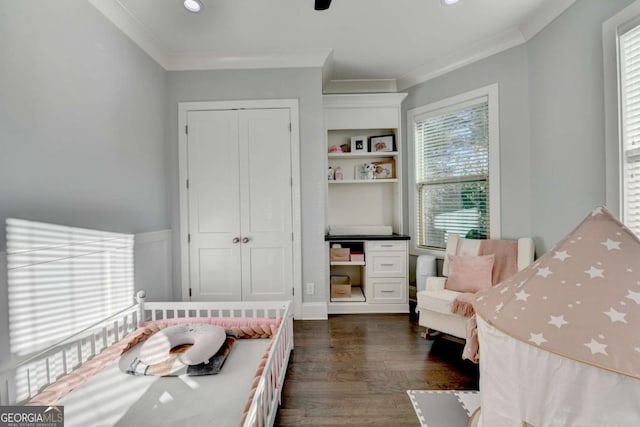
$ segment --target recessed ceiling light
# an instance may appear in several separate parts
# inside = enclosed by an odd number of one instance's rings
[[[196,13],[200,12],[203,7],[202,1],[198,0],[184,0],[183,3],[183,7],[184,5],[185,9],[191,12]]]
[[[461,0],[441,0],[442,5],[447,6],[453,5],[459,2]]]

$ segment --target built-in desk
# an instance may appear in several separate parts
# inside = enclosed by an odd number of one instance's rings
[[[408,290],[408,246],[409,236],[398,234],[392,235],[326,235],[325,238],[329,262],[329,276],[327,280],[328,314],[353,313],[409,313]],[[350,295],[331,295],[331,276],[348,276],[352,285]],[[350,253],[362,254],[364,259],[355,259],[332,261],[330,250],[333,244],[340,244],[342,248],[348,248]]]

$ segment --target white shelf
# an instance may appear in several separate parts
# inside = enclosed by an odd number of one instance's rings
[[[323,95],[323,116],[326,135],[323,146],[326,151],[331,147],[349,145],[355,139],[368,139],[372,137],[394,135],[395,151],[363,151],[326,153],[326,165],[335,171],[340,166],[345,180],[326,180],[326,218],[325,225],[344,224],[360,225],[377,224],[389,226],[398,234],[403,228],[403,152],[401,148],[401,102],[407,94],[357,94]],[[396,281],[406,279],[399,276],[371,276],[376,280],[367,281],[373,267],[372,261],[366,257],[366,262],[332,262],[326,258],[325,266],[327,279],[332,275],[349,275],[354,284],[351,297],[332,298],[327,294],[327,310],[332,314],[365,313],[409,313],[408,299],[402,298],[397,299],[378,297],[375,291],[380,293],[390,285],[377,279],[393,279],[393,290],[397,290]],[[368,176],[361,173],[362,163],[387,163],[387,169],[393,165],[393,174],[378,175],[395,178],[373,179],[354,179]],[[345,243],[353,248],[355,241],[346,238]],[[333,242],[342,243],[333,239],[325,245],[328,249]],[[396,257],[396,252],[389,252],[386,257]],[[326,290],[330,292],[330,279]],[[378,287],[370,286],[377,283]],[[381,255],[381,250],[376,253]]]
[[[365,184],[388,183],[394,183],[398,182],[398,178],[395,178],[391,179],[384,179],[350,180],[328,180],[329,185],[330,184]]]
[[[363,159],[377,157],[393,157],[398,155],[397,150],[392,152],[375,152],[353,153],[352,152],[346,153],[328,153],[328,159],[337,158],[344,158],[359,159]]]
[[[366,265],[365,261],[331,261],[330,264],[332,266],[348,266],[353,265],[358,266],[362,266]]]
[[[351,296],[347,297],[331,297],[331,302],[365,302],[366,300],[363,292],[361,286],[351,286]]]

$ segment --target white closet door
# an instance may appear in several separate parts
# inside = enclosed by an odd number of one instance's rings
[[[293,248],[292,185],[290,109],[262,109],[257,110],[204,111],[188,112],[187,119],[189,132],[187,138],[189,189],[188,193],[190,245],[189,252],[191,295],[192,300],[292,300],[293,278]]]
[[[291,148],[290,109],[269,109],[267,110],[242,110],[239,117],[241,209],[241,224],[242,236],[247,242],[242,244],[242,300],[292,300],[293,279],[292,198]]]
[[[192,300],[241,300],[241,243],[234,243],[234,238],[240,238],[240,195],[239,174],[238,111],[198,111],[188,113],[188,122],[189,226],[190,239],[189,250],[190,277]]]

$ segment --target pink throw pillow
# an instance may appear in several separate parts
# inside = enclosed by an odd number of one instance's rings
[[[449,258],[449,275],[446,281],[445,288],[454,291],[475,293],[481,290],[488,289],[492,286],[492,272],[495,255],[474,256],[454,255],[447,255]]]

